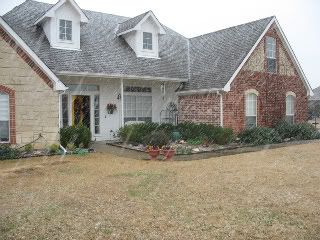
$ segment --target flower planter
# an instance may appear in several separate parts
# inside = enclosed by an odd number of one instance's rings
[[[172,160],[172,158],[175,154],[175,150],[173,149],[169,149],[171,150],[162,150],[162,153],[164,157],[164,160]]]
[[[160,154],[160,149],[156,149],[158,150],[148,150],[147,152],[149,155],[150,160],[156,160],[157,158]]]

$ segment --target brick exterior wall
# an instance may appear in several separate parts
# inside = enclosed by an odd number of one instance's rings
[[[13,127],[10,131],[12,137],[11,142],[20,146],[30,142],[37,138],[41,134],[44,138],[37,142],[34,148],[40,148],[53,143],[58,143],[59,135],[59,97],[57,92],[53,91],[52,87],[52,83],[49,79],[26,54],[1,28],[0,31],[0,84],[3,88],[10,89],[15,93],[10,104],[10,117],[15,115],[15,124],[9,125]]]
[[[0,92],[3,93],[7,94],[9,97],[9,125],[10,127],[9,132],[10,140],[10,144],[16,144],[16,119],[15,100],[15,92],[14,90],[4,86],[0,85]]]
[[[276,26],[271,27],[252,54],[234,80],[231,85],[230,91],[223,94],[223,126],[233,128],[235,132],[239,132],[245,128],[245,90],[254,89],[260,93],[257,99],[257,122],[258,126],[272,127],[278,121],[285,118],[286,108],[286,93],[290,91],[296,93],[295,116],[295,122],[303,122],[307,120],[307,102],[308,104],[307,92],[304,86],[303,81],[299,76],[277,33]],[[216,124],[220,124],[220,100],[218,95],[191,95],[187,96],[179,96],[179,121],[203,122]],[[267,72],[267,62],[265,50],[266,35],[276,38],[277,73],[273,74]]]
[[[179,122],[186,122],[209,123],[217,125],[220,125],[220,97],[218,94],[214,94],[210,93],[210,94],[195,95],[179,96],[178,102],[179,110]]]
[[[302,80],[299,76],[277,33],[276,28],[272,26],[261,41],[254,53],[259,49],[263,48],[263,58],[254,54],[248,60],[231,85],[230,91],[224,95],[224,127],[232,127],[237,133],[245,128],[245,90],[254,89],[260,93],[257,99],[257,122],[258,126],[272,127],[278,121],[285,118],[286,108],[286,93],[290,91],[296,93],[295,116],[295,122],[303,122],[307,120],[307,104],[308,102],[307,93]],[[265,46],[266,36],[270,36],[276,38],[277,72],[275,74],[267,72]],[[264,71],[260,71],[262,63],[264,67]],[[255,61],[252,57],[256,57],[260,60]],[[264,59],[263,63],[260,59]]]

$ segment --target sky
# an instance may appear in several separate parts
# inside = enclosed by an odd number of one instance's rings
[[[320,86],[320,29],[319,25],[320,21],[320,0],[270,0],[266,1],[256,0],[198,0],[194,1],[190,0],[106,0],[76,0],[79,6],[84,9],[102,12],[129,17],[133,17],[149,10],[153,11],[161,23],[181,34],[187,37],[192,37],[240,24],[270,16],[276,16],[308,79],[312,88]],[[25,0],[0,0],[0,16],[21,3]],[[43,2],[56,3],[58,0],[40,0]]]

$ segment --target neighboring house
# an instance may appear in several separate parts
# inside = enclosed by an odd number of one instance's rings
[[[151,11],[142,14],[133,18],[129,18],[91,11],[83,10],[72,0],[61,0],[54,5],[28,0],[3,16],[0,21],[0,141],[21,145],[36,139],[41,134],[44,138],[42,144],[57,142],[60,127],[81,123],[87,125],[92,131],[93,139],[100,140],[113,139],[117,129],[127,123],[144,121],[165,122],[175,122],[176,116],[172,110],[177,109],[178,121],[204,122],[233,128],[237,132],[249,126],[272,126],[275,122],[285,118],[291,122],[304,122],[307,118],[307,102],[312,90],[275,16],[248,23],[189,39],[162,25]],[[107,104],[114,104],[118,108],[110,115],[106,108]]]
[[[316,104],[320,104],[320,86],[314,89],[313,90],[314,95],[312,96],[310,96],[309,101],[309,105],[311,106]]]

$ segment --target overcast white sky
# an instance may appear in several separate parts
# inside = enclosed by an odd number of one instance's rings
[[[320,0],[270,0],[266,1],[258,0],[221,0],[217,1],[211,0],[140,0],[76,0],[80,8],[130,17],[135,16],[148,10],[152,10],[158,18],[160,22],[187,37],[192,37],[228,27],[274,15],[277,17],[312,87],[314,88],[320,85],[320,11]],[[0,15],[2,15],[25,0],[0,0]],[[41,0],[41,1],[55,4],[58,0]]]

